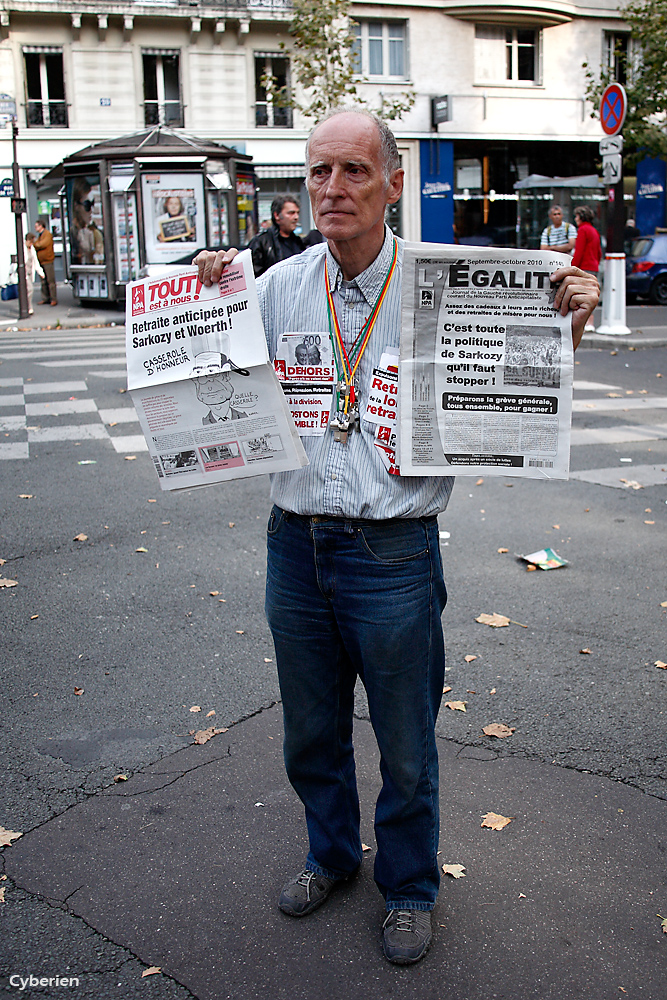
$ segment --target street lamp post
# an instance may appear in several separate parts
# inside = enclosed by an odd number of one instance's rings
[[[18,290],[19,294],[19,319],[25,319],[29,316],[25,265],[25,259],[22,214],[25,209],[25,202],[21,199],[20,186],[20,175],[17,154],[18,125],[15,116],[12,121],[13,175],[13,188],[12,209],[15,215],[17,258]]]

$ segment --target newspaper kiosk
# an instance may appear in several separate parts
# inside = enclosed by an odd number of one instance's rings
[[[257,231],[256,184],[250,157],[210,140],[199,139],[158,125],[146,130],[99,143],[68,156],[62,163],[64,183],[60,193],[65,233],[65,274],[78,298],[84,302],[105,300],[125,302],[125,285],[161,265],[189,262],[199,249],[210,247],[245,246]]]

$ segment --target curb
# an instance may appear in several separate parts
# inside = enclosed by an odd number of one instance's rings
[[[667,347],[667,336],[649,337],[639,337],[631,335],[610,335],[584,334],[579,346],[587,348],[605,348],[610,347],[616,349],[637,350],[651,348]]]

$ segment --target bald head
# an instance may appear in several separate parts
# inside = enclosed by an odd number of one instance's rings
[[[373,125],[378,135],[382,168],[385,179],[388,182],[393,172],[401,168],[401,163],[394,134],[384,121],[370,111],[360,108],[339,108],[331,111],[311,130],[306,146],[305,157],[306,171],[308,171],[311,142],[317,131],[328,122],[343,115],[350,116],[355,116],[368,122]]]

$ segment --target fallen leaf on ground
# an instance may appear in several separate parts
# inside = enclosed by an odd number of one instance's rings
[[[469,654],[464,657],[465,661],[465,662],[469,663],[477,659],[477,655]]]
[[[501,554],[510,552],[509,551],[509,549],[505,547],[501,547],[497,549],[497,552]]]
[[[581,654],[591,654],[592,652],[590,648],[586,647],[579,650],[580,655]]]
[[[88,536],[83,533],[81,533],[76,536],[75,535],[73,540],[78,541],[84,541],[88,540]]]
[[[475,485],[482,485],[484,481],[483,478],[479,478],[476,482]]]
[[[483,820],[481,824],[482,827],[487,827],[497,831],[501,830],[511,822],[511,818],[502,816],[502,815],[490,812],[483,816]]]
[[[124,456],[125,460],[129,461],[136,460],[136,455],[128,455]]]
[[[39,618],[39,615],[37,614],[30,616],[30,620],[35,620]]]
[[[644,520],[644,523],[648,525],[654,525],[656,521],[652,520]]]
[[[447,693],[452,690],[452,687],[450,686],[444,686],[443,689],[442,694]]]
[[[494,695],[496,694],[496,689],[494,686],[489,692],[489,694]]]
[[[211,727],[194,733],[194,743],[199,745],[204,744],[210,740],[215,735],[226,732],[227,728],[220,728]]]
[[[17,839],[22,836],[22,832],[16,832],[2,828],[0,825],[0,847],[2,847],[10,845],[12,841]]]
[[[553,529],[560,530],[560,526],[559,524],[555,524],[551,526]]]
[[[216,711],[214,710],[210,710],[206,715],[207,718],[211,717],[216,715]]]
[[[635,490],[641,489],[644,487],[639,482],[635,480],[630,480],[625,478],[621,478],[618,480],[626,485],[626,486]]]
[[[6,560],[1,558],[0,559],[0,566],[4,565],[6,562]]]
[[[19,498],[24,499],[29,499],[33,498],[34,495],[30,494],[21,494],[20,493]]]
[[[656,660],[655,662],[655,666],[661,669],[667,669],[667,663],[664,662],[660,660]]]
[[[622,393],[621,395],[620,393],[610,392],[605,395],[609,398],[621,398]]]
[[[10,588],[18,585],[18,581],[6,578],[0,578],[0,588]]]
[[[667,601],[662,601],[660,605],[662,607],[667,607]],[[3,561],[0,561],[0,565],[1,563]]]
[[[210,596],[218,596],[220,592],[217,590],[216,590],[209,592],[210,594]]]
[[[145,547],[138,547],[135,551],[138,553],[147,553],[148,551],[149,550]]]
[[[235,526],[235,522],[228,522],[229,528],[233,528]]]
[[[75,687],[74,690],[74,694],[78,696],[80,696],[84,694],[84,689],[79,687]]]
[[[537,567],[533,564],[528,564],[526,567],[526,572],[529,572],[536,571]]]
[[[235,633],[241,635],[245,634],[244,631],[245,630],[234,630],[237,632]]]
[[[0,888],[0,902],[4,903],[5,901],[5,887],[1,887],[3,888]]]
[[[466,877],[465,872],[465,866],[458,864],[442,864],[442,871],[456,879]]]
[[[188,710],[193,713],[200,712],[201,710],[201,706],[195,705]]]
[[[372,848],[370,846],[363,843],[362,844],[362,851],[365,852],[371,851]]]
[[[122,774],[119,774],[115,775],[113,779],[115,783],[119,783],[127,781],[128,779],[126,774],[120,773]]]
[[[152,966],[142,972],[141,977],[142,978],[152,975],[161,973],[161,968],[159,967]]]
[[[504,724],[494,723],[482,728],[485,735],[500,738],[505,738],[512,735],[516,728],[511,728]]]
[[[495,613],[491,614],[481,613],[475,620],[480,623],[486,624],[495,628],[506,626],[510,624],[510,619],[505,616]]]
[[[265,663],[270,663],[274,661],[272,660],[274,659],[265,657],[263,658]]]
[[[661,921],[662,932],[667,934],[667,918],[663,918],[660,914],[656,914]]]
[[[466,702],[460,701],[447,701],[444,705],[452,710],[456,710],[466,712]]]

